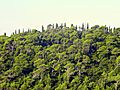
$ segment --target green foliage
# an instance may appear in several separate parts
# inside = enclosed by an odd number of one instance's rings
[[[19,32],[14,34],[9,37],[5,35],[0,36],[0,90],[119,90],[120,88],[120,28],[116,28],[113,33],[107,29],[109,27],[96,25],[86,30],[83,26],[83,31],[77,31],[76,28],[72,24],[70,28],[66,27],[66,24],[65,26],[60,28],[56,23],[56,30],[55,28],[46,30],[45,31],[43,26],[42,28],[42,32],[40,32],[35,29],[31,30],[33,31],[28,30],[28,32],[22,32],[24,33]]]

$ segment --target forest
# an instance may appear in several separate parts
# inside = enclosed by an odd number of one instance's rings
[[[0,36],[0,90],[120,90],[120,28],[112,28],[105,25],[101,26],[97,25],[90,27],[88,23],[86,26],[83,24],[79,27],[72,24],[67,28],[66,23],[59,25],[56,23],[55,25],[49,24],[46,30],[43,25],[41,31],[34,29],[28,29],[28,31],[20,30],[16,30],[10,37],[5,34]]]

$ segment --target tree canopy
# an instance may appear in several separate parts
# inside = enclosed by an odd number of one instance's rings
[[[71,23],[71,27],[67,27],[66,24],[59,26],[56,22],[56,28],[52,24],[48,25],[46,31],[42,25],[42,32],[35,29],[22,32],[21,33],[19,29],[19,33],[16,32],[10,36],[7,36],[6,33],[0,36],[0,90],[120,90],[120,28],[115,28],[112,30],[105,26],[96,25],[90,28],[88,24],[86,29],[83,23],[82,26],[82,31],[78,30],[77,27],[72,24]]]

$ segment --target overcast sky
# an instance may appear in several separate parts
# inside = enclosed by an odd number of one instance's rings
[[[7,35],[10,35],[16,29],[20,29],[24,28],[26,29],[28,28],[41,30],[41,25],[43,25],[45,26],[50,23],[64,23],[64,22],[68,23],[68,25],[72,23],[74,24],[81,25],[82,22],[89,22],[90,25],[98,24],[101,25],[114,26],[119,27],[120,25],[120,0],[0,0],[0,34],[2,34],[7,31]]]

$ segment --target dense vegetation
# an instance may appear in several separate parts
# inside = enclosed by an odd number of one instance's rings
[[[76,26],[71,25],[71,27],[66,27],[66,23],[64,26],[56,24],[56,28],[54,25],[49,25],[45,31],[42,25],[42,32],[38,31],[34,29],[26,32],[22,32],[17,33],[16,31],[10,36],[6,36],[6,34],[0,36],[0,90],[120,90],[120,28],[115,28],[113,29],[109,27],[96,25],[90,28],[87,26],[85,29],[83,24],[81,28],[83,31],[77,30]]]

